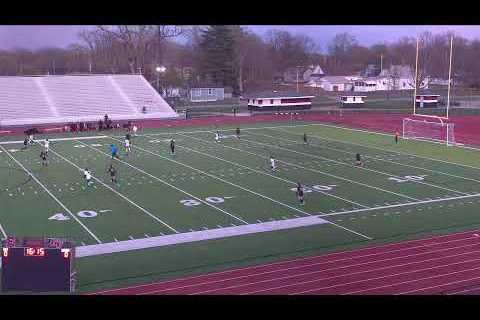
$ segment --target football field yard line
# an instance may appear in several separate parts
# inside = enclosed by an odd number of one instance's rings
[[[136,146],[133,147],[156,156],[166,160],[186,167],[210,177],[231,185],[251,193],[263,198],[271,201],[306,215],[310,216],[311,214],[304,211],[281,202],[264,195],[258,193],[254,191],[218,177],[210,174],[201,170],[180,162],[163,156],[159,154],[143,148]],[[336,226],[347,231],[372,241],[372,238],[360,233],[350,229],[337,224],[333,222],[329,221],[328,223]],[[112,139],[117,141],[122,143],[122,141],[112,137]]]
[[[28,173],[30,177],[38,183],[52,198],[77,222],[82,226],[84,230],[88,232],[98,243],[102,243],[102,241],[85,225],[59,200],[56,196],[51,193],[49,189],[45,187],[41,181],[30,171],[27,169],[16,159],[1,145],[0,144],[0,149],[1,149],[18,165],[27,173]]]
[[[317,158],[326,160],[346,166],[351,167],[357,167],[346,163],[321,156],[316,155],[302,152],[278,146],[270,145],[263,143],[246,139],[243,140],[247,141],[251,141],[250,142],[269,146],[273,148],[282,149],[287,151],[305,155]],[[433,184],[420,181],[411,180],[412,183],[416,183],[440,189],[446,190],[450,192],[453,192],[465,195],[468,195],[468,193],[440,186]],[[400,178],[400,177],[394,174],[389,173],[373,169],[362,167],[358,167],[358,169],[374,172],[383,175],[391,177]],[[263,134],[253,133],[250,134],[263,136],[271,138],[276,139],[275,137]]]
[[[397,151],[371,146],[364,145],[356,143],[343,141],[334,139],[329,140],[342,142],[366,147],[371,148],[407,155],[414,156],[420,158],[451,164],[470,168],[480,170],[480,167],[477,167],[449,161],[422,156],[405,152]],[[363,130],[343,127],[319,123],[313,123],[309,125],[318,126],[331,127],[331,128],[347,130],[351,131],[355,131],[369,134],[373,134],[387,136],[392,137],[392,135],[378,132]],[[474,149],[477,150],[479,149]]]
[[[283,181],[289,184],[296,185],[296,182],[286,179],[272,175],[263,171],[257,170],[244,165],[221,158],[187,147],[183,146],[178,146],[178,147],[187,149],[193,152],[201,154],[205,156],[229,163],[246,169],[255,172]],[[363,205],[359,203],[334,195],[322,191],[318,191],[318,193],[338,199],[361,207],[368,208],[368,206]],[[203,140],[193,137],[186,135],[178,134],[182,136],[191,138],[202,141],[203,143],[207,143],[212,144]]]
[[[419,167],[399,162],[371,156],[367,156],[363,156],[363,157],[399,165],[427,171],[448,176],[480,183],[480,180],[465,177],[447,173],[441,171],[429,169],[423,167]],[[310,143],[309,141],[309,145],[316,146],[323,148],[340,152],[353,155],[356,153],[339,149],[318,144]],[[279,131],[287,133],[293,135],[297,134],[281,129],[269,129],[272,130]],[[334,141],[327,138],[320,137],[315,135],[309,135],[320,139],[328,141]],[[277,138],[282,140],[294,142],[299,142],[293,140],[277,137]]]
[[[114,189],[109,186],[102,181],[97,178],[93,175],[92,176],[93,180],[94,179],[106,188],[114,193],[119,196],[126,201],[146,214],[150,216],[150,217],[166,227],[176,233],[178,233],[178,231],[165,222],[154,215],[147,210],[136,203],[121,193]],[[50,148],[49,152],[53,153],[62,159],[76,168],[81,171],[83,171],[80,167],[66,158],[61,155],[57,152]],[[40,146],[41,144],[37,142]]]
[[[360,185],[377,190],[387,193],[393,194],[397,196],[416,201],[420,201],[420,199],[415,198],[402,194],[391,191],[378,187],[373,186],[360,182],[352,180],[321,171],[316,169],[304,167],[300,165],[287,162],[283,160],[277,160],[278,162],[283,163],[287,165],[300,168],[309,171],[314,172],[340,180],[347,181],[347,182]],[[222,145],[223,147],[254,155],[263,159],[266,158],[262,155],[249,151],[225,145]],[[203,141],[207,143],[205,140],[199,138],[195,138],[191,136],[187,136],[189,137]]]
[[[55,138],[49,139],[50,142],[65,141],[66,141],[87,140],[109,138],[109,136],[101,135],[97,136],[93,136],[75,137],[59,138]],[[16,141],[6,141],[0,142],[0,145],[15,144],[23,144],[24,140],[18,140]],[[41,141],[45,141],[45,139],[36,139],[33,141],[37,142]]]
[[[237,216],[228,212],[227,211],[215,206],[208,202],[191,194],[190,193],[171,184],[133,165],[125,161],[121,160],[117,158],[116,160],[152,178],[182,193],[187,195],[204,204],[233,218],[245,224],[248,224],[248,222]],[[110,158],[109,154],[99,150],[84,143],[84,145]]]
[[[325,214],[323,213],[317,215],[320,217],[324,217],[331,216],[348,214],[362,212],[367,212],[376,210],[396,208],[410,206],[425,204],[433,203],[450,201],[471,198],[480,197],[480,193],[475,194],[455,197],[444,198],[427,200],[413,202],[391,205],[376,207],[361,209],[357,209],[348,211],[329,213]]]
[[[7,234],[1,223],[0,224],[0,230],[5,240],[7,238]]]

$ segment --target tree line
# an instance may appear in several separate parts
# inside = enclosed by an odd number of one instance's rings
[[[169,26],[155,25],[133,26],[118,25],[114,26],[98,26],[80,33],[77,42],[66,48],[44,48],[33,51],[24,49],[0,50],[0,76],[90,73],[142,73],[152,84],[158,76],[157,67],[161,65],[166,66],[166,72],[161,75],[163,85],[188,87],[203,82],[232,87],[235,94],[240,94],[249,88],[271,84],[273,78],[290,68],[320,65],[327,75],[347,75],[361,72],[369,64],[381,65],[385,69],[392,65],[415,65],[416,38],[405,37],[389,43],[380,43],[369,46],[361,45],[354,36],[348,33],[337,34],[323,49],[313,39],[303,34],[296,34],[283,30],[271,30],[263,37],[242,26],[234,25],[188,26]],[[419,74],[446,79],[448,75],[450,33],[436,34],[425,32],[420,35]],[[480,54],[480,39],[468,40],[459,35],[454,35],[454,56],[453,63],[454,79],[469,87],[480,87],[480,66],[476,61]]]

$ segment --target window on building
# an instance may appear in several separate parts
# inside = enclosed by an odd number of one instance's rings
[[[274,104],[274,99],[270,99],[270,104]]]
[[[356,101],[356,99],[357,98],[353,97],[353,101]]]
[[[406,83],[404,81],[403,83],[403,87],[406,87]]]
[[[258,104],[261,105],[263,101],[261,100],[263,99],[258,99]]]
[[[208,89],[208,95],[214,95],[214,89]]]

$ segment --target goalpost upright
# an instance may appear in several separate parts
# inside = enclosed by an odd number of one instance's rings
[[[436,122],[424,120],[422,121],[408,118],[404,118],[402,124],[403,138],[424,139],[438,141],[444,141],[447,145],[451,145],[455,144],[454,129],[454,123],[448,123],[449,117],[451,82],[452,61],[453,45],[453,36],[451,36],[450,41],[449,77],[448,84],[446,116],[427,115],[419,114],[416,111],[418,80],[418,66],[419,44],[419,39],[417,36],[416,49],[415,74],[414,85],[413,116],[417,116],[435,119],[440,122]]]

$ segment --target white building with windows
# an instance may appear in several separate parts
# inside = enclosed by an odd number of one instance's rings
[[[220,101],[225,99],[225,88],[221,87],[208,86],[202,87],[195,87],[190,89],[190,101],[193,102],[203,102]]]

